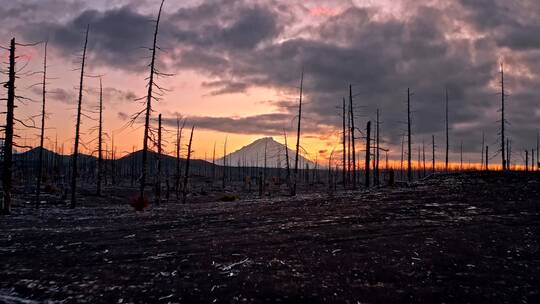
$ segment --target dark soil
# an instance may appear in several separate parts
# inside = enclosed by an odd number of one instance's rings
[[[274,198],[186,204],[168,203],[137,213],[130,207],[128,198],[121,204],[122,199],[85,198],[84,206],[71,210],[61,205],[35,210],[31,204],[16,203],[13,215],[0,217],[0,302],[23,303],[58,301],[65,303],[316,303],[387,303],[391,302],[456,303],[540,303],[540,176],[526,173],[466,173],[435,176],[405,187],[339,192],[332,196],[325,193],[314,193],[293,198]]]

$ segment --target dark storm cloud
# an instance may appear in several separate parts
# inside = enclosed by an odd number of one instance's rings
[[[143,57],[147,55],[139,49],[150,44],[152,32],[152,26],[151,19],[134,11],[128,6],[103,12],[92,10],[86,10],[69,22],[62,24],[47,22],[35,23],[31,22],[21,28],[23,36],[29,41],[41,41],[48,37],[50,44],[60,49],[68,56],[74,55],[81,51],[84,41],[84,32],[87,26],[90,25],[89,42],[89,48],[93,64],[121,68],[127,70],[141,70],[147,64]]]
[[[537,33],[540,31],[540,2],[533,0],[512,1],[496,0],[461,0],[460,3],[465,9],[470,23],[478,29],[487,32],[492,36],[499,46],[517,50],[537,50],[540,46],[540,38]]]

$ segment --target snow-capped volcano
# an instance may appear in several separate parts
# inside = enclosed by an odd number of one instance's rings
[[[226,164],[229,166],[256,166],[263,167],[265,162],[265,149],[266,151],[266,166],[270,168],[286,167],[286,162],[285,145],[275,141],[272,137],[266,137],[264,138],[260,138],[236,151],[231,153],[226,156]],[[304,169],[307,163],[311,169],[314,167],[314,163],[300,155],[299,158],[299,169]],[[295,152],[289,148],[288,150],[290,167],[293,168],[294,164]],[[223,157],[217,160],[216,164],[223,165]],[[291,147],[290,143],[287,144]]]

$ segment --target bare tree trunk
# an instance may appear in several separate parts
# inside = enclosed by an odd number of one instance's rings
[[[436,136],[432,135],[432,174],[436,173],[435,172],[435,137]]]
[[[102,191],[102,179],[103,171],[102,173],[103,163],[103,154],[102,156],[103,150],[102,146],[103,144],[103,137],[102,139],[103,131],[102,132],[103,122],[102,116],[103,108],[103,98],[102,81],[100,77],[100,84],[99,107],[99,115],[98,138],[98,151],[97,174],[97,185],[96,194],[101,197]]]
[[[176,143],[176,163],[175,186],[175,190],[176,200],[179,201],[180,195],[180,190],[181,170],[181,141],[183,133],[183,129],[186,123],[185,119],[180,127],[180,120],[178,116],[176,122],[177,122]],[[215,156],[215,146],[214,148],[214,158]]]
[[[81,69],[79,88],[78,104],[77,113],[76,124],[75,141],[74,146],[72,166],[71,187],[71,197],[70,208],[75,208],[76,204],[76,198],[77,174],[77,165],[79,144],[80,130],[82,104],[83,90],[84,71],[85,65],[87,45],[88,40],[89,26],[87,26],[82,60]]]
[[[352,169],[353,189],[356,189],[357,185],[356,168],[356,160],[355,139],[355,134],[354,115],[354,111],[352,97],[352,85],[349,85],[349,100],[350,104],[351,126],[351,135],[352,157]]]
[[[158,116],[158,129],[157,156],[157,164],[156,185],[155,193],[156,197],[156,203],[159,205],[161,202],[161,187],[162,163],[161,164],[162,158],[162,116],[161,112]]]
[[[366,133],[366,150],[365,148],[366,153],[365,160],[365,186],[368,187],[370,186],[370,156],[371,150],[370,146],[371,146],[370,142],[371,130],[371,122],[369,121],[367,122]]]
[[[411,144],[412,146],[411,133],[411,125],[410,104],[410,90],[408,87],[407,94],[407,111],[408,137],[408,158],[407,160],[408,164],[407,171],[408,181],[411,182],[412,180],[412,163],[411,159],[412,155],[412,149]]]
[[[401,140],[401,152],[400,169],[400,178],[403,179],[404,171],[404,135],[402,135]]]
[[[162,0],[159,10],[154,33],[153,40],[153,46],[151,50],[152,52],[150,67],[150,73],[148,83],[148,91],[146,99],[145,120],[143,140],[142,159],[142,171],[140,181],[140,189],[139,198],[141,203],[144,202],[144,194],[146,183],[146,179],[148,168],[148,145],[150,122],[150,117],[152,110],[153,90],[154,84],[155,66],[155,62],[157,47],[157,38],[159,26],[160,19],[164,0]]]
[[[291,187],[290,178],[290,165],[288,149],[287,138],[285,131],[284,132],[285,148],[286,166],[286,182],[289,189],[289,191]]]
[[[351,185],[351,113],[350,106],[347,112],[347,183]]]
[[[45,127],[46,105],[46,83],[47,77],[46,79],[47,67],[47,49],[48,41],[46,41],[44,47],[44,57],[43,72],[42,95],[42,102],[41,121],[40,144],[39,148],[38,171],[36,190],[36,208],[39,208],[40,203],[41,185],[42,178],[43,172],[43,155],[44,145]]]
[[[189,175],[189,171],[191,158],[192,150],[192,141],[194,129],[194,126],[192,126],[188,148],[186,163],[185,173],[184,178],[184,183],[182,189],[182,203],[185,204],[187,199],[187,191]]]
[[[445,158],[445,171],[448,172],[449,160],[449,128],[448,109],[448,90],[446,87],[445,94],[446,98],[445,99],[445,121],[446,139]]]
[[[485,170],[488,171],[489,169],[489,161],[488,154],[489,156],[488,150],[489,152],[489,148],[490,147],[486,146],[485,151]]]
[[[463,141],[461,141],[460,144],[460,171],[463,171]]]
[[[379,186],[379,164],[380,158],[379,160],[380,155],[380,151],[379,130],[379,124],[380,126],[379,117],[379,109],[377,109],[376,114],[376,150],[374,171],[374,182],[375,186]]]
[[[505,100],[504,79],[504,73],[503,66],[502,62],[500,66],[501,84],[501,149],[502,165],[502,169],[505,170],[507,169],[507,164],[505,158]]]
[[[511,142],[507,137],[506,142],[506,151],[507,155],[506,159],[507,169],[510,170],[511,160]]]
[[[265,190],[265,182],[267,178],[267,140],[265,140],[264,155],[264,164],[263,173],[262,188],[263,193]]]
[[[3,157],[2,176],[3,199],[2,214],[11,214],[11,201],[12,179],[12,172],[13,162],[12,158],[13,148],[14,124],[15,93],[15,82],[16,78],[15,63],[15,38],[12,38],[10,45],[9,55],[9,59],[8,82],[6,83],[7,91],[7,104],[6,119],[4,145]]]
[[[480,163],[481,165],[480,170],[482,170],[484,163],[484,153],[485,137],[484,132],[482,132],[482,142],[481,159],[481,163]]]
[[[346,118],[346,104],[345,97],[343,97],[343,103],[342,108],[343,112],[342,115],[343,115],[342,119],[343,129],[342,127],[343,135],[343,144],[342,142],[343,148],[343,157],[342,155],[343,161],[343,170],[342,175],[343,183],[343,187],[346,188],[346,173],[347,175],[346,166],[346,131],[347,133],[345,124]]]
[[[423,138],[422,140],[422,149],[423,165],[423,177],[427,176],[426,175],[426,160],[425,147],[425,143]]]
[[[540,170],[540,131],[538,130],[536,130],[536,170]]]
[[[297,134],[296,148],[295,155],[296,153],[295,162],[295,166],[294,170],[293,183],[291,194],[293,196],[295,196],[297,187],[298,171],[299,151],[300,147],[301,125],[302,104],[303,84],[304,71],[302,70],[301,76],[300,91],[299,106],[298,113]]]
[[[528,150],[525,150],[525,171],[528,172],[528,162],[529,158],[528,154]]]

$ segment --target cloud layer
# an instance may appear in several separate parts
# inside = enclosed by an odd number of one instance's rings
[[[199,127],[231,133],[277,135],[294,119],[294,105],[301,69],[305,69],[305,80],[307,132],[317,133],[317,127],[339,130],[341,99],[348,96],[348,84],[352,85],[358,120],[361,129],[379,108],[382,114],[382,134],[388,145],[397,145],[404,130],[406,92],[409,87],[414,93],[412,100],[415,143],[434,134],[442,141],[444,90],[449,92],[453,150],[457,151],[462,140],[467,152],[479,151],[482,130],[488,135],[490,145],[496,145],[498,128],[498,67],[501,60],[505,62],[507,78],[509,134],[517,150],[534,147],[536,130],[540,125],[540,107],[537,100],[540,71],[540,4],[532,0],[513,2],[494,0],[427,1],[422,4],[406,0],[387,6],[359,7],[348,2],[318,1],[310,6],[288,1],[204,0],[178,7],[166,3],[159,43],[168,51],[161,55],[160,66],[169,71],[190,70],[209,78],[200,85],[211,95],[244,93],[251,88],[271,88],[289,93],[291,98],[281,112],[245,117],[193,117]],[[69,6],[69,17],[59,20],[38,18],[15,29],[28,40],[39,40],[46,36],[50,37],[52,45],[67,54],[73,54],[81,46],[81,32],[87,23],[91,25],[92,57],[95,64],[136,73],[144,70],[146,62],[143,57],[146,53],[137,47],[149,45],[152,32],[151,15],[145,6],[136,1],[108,7]],[[31,12],[46,15],[62,0],[50,1],[52,6],[44,4]],[[0,10],[2,18],[18,9],[23,14],[22,7]],[[406,11],[396,11],[395,7],[406,7]]]

